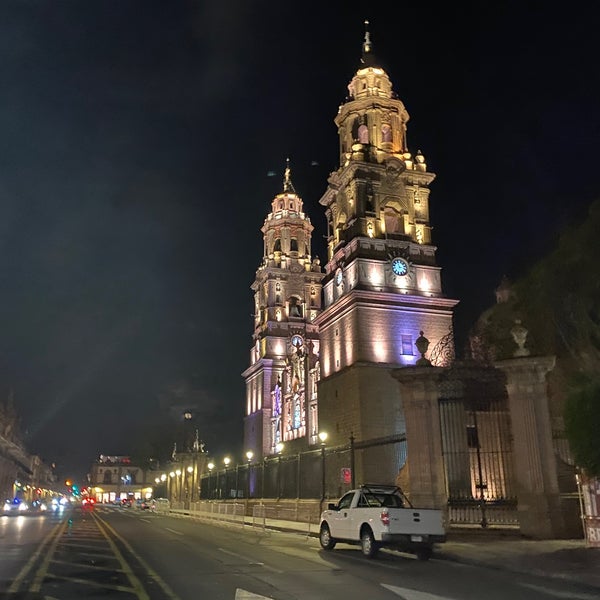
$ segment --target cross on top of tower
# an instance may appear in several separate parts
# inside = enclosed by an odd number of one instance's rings
[[[364,66],[369,67],[374,67],[376,63],[375,57],[373,53],[373,46],[370,37],[369,24],[369,20],[364,20],[365,28],[365,32],[364,41],[362,45],[362,55],[361,62]]]
[[[286,165],[284,177],[284,182],[283,189],[284,193],[296,193],[293,185],[291,179],[290,159],[288,157],[286,160]]]

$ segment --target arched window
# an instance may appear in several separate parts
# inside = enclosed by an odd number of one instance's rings
[[[297,297],[293,296],[289,298],[289,317],[302,317],[302,306],[300,301]]]
[[[291,238],[290,243],[290,251],[298,251],[298,242],[296,238]]]
[[[360,143],[367,144],[369,143],[369,137],[368,130],[367,126],[363,124],[358,129],[358,138]]]
[[[382,138],[382,142],[391,142],[392,140],[392,130],[389,124],[383,124],[381,130]]]
[[[281,239],[279,238],[278,237],[275,241],[273,250],[275,251],[273,252],[280,252],[281,250]]]
[[[110,471],[105,471],[103,479],[103,483],[106,484],[112,484],[112,475]]]

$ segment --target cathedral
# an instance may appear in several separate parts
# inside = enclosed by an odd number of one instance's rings
[[[348,95],[334,119],[339,136],[339,166],[328,178],[327,187],[320,200],[327,223],[327,261],[324,266],[310,254],[313,227],[294,188],[288,161],[281,193],[275,195],[262,229],[265,250],[252,287],[254,294],[254,325],[249,366],[242,374],[246,383],[244,445],[258,457],[276,455],[284,445],[296,452],[318,448],[327,433],[327,446],[344,445],[350,439],[364,441],[405,434],[404,413],[397,382],[390,373],[397,368],[427,364],[444,367],[453,355],[453,310],[458,301],[444,297],[429,221],[430,184],[435,179],[422,152],[409,149],[407,138],[408,112],[376,58],[367,27],[359,67],[348,85]],[[358,470],[389,478],[402,467],[402,457],[369,455],[372,464],[356,465]],[[383,464],[387,472],[373,473]]]

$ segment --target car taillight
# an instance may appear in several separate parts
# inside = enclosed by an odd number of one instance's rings
[[[388,509],[381,511],[380,519],[381,521],[384,526],[389,526],[390,522],[389,514],[387,510]]]

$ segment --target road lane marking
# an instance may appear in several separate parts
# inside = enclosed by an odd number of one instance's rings
[[[258,562],[246,556],[227,550],[223,548],[218,548],[218,550],[224,553],[235,557],[243,560],[247,562],[249,566],[258,566],[262,567],[267,570],[280,574],[284,574],[284,571],[276,569],[262,562]]]
[[[64,521],[53,528],[44,539],[36,551],[22,569],[8,589],[8,593],[13,593],[17,592],[24,578],[31,570],[41,553],[50,542],[54,536],[60,536],[66,527],[66,521]]]
[[[30,591],[39,592],[44,579],[47,576],[55,579],[67,581],[89,586],[127,592],[133,592],[139,600],[150,600],[150,599],[140,581],[129,566],[113,541],[108,535],[99,522],[95,522],[96,527],[104,537],[108,543],[114,555],[122,567],[122,572],[127,578],[132,587],[118,586],[113,586],[102,584],[98,584],[94,582],[71,577],[59,576],[48,572],[48,568],[58,543],[58,537],[53,544],[52,551],[48,553],[43,563],[39,568]]]
[[[138,555],[127,541],[117,533],[115,529],[99,516],[95,515],[95,519],[100,522],[110,531],[112,535],[120,541],[125,547],[136,559],[145,570],[150,577],[159,585],[170,600],[181,600],[170,587],[167,583],[162,580],[162,579],[142,557]]]
[[[272,600],[272,597],[269,597],[253,593],[242,589],[237,587],[235,595],[235,600]]]
[[[166,530],[177,535],[183,536],[184,534],[184,533],[177,531],[167,527],[165,527]]]
[[[381,586],[396,594],[406,600],[452,600],[452,598],[447,596],[440,596],[438,595],[407,588],[403,588],[386,584],[381,584]]]

